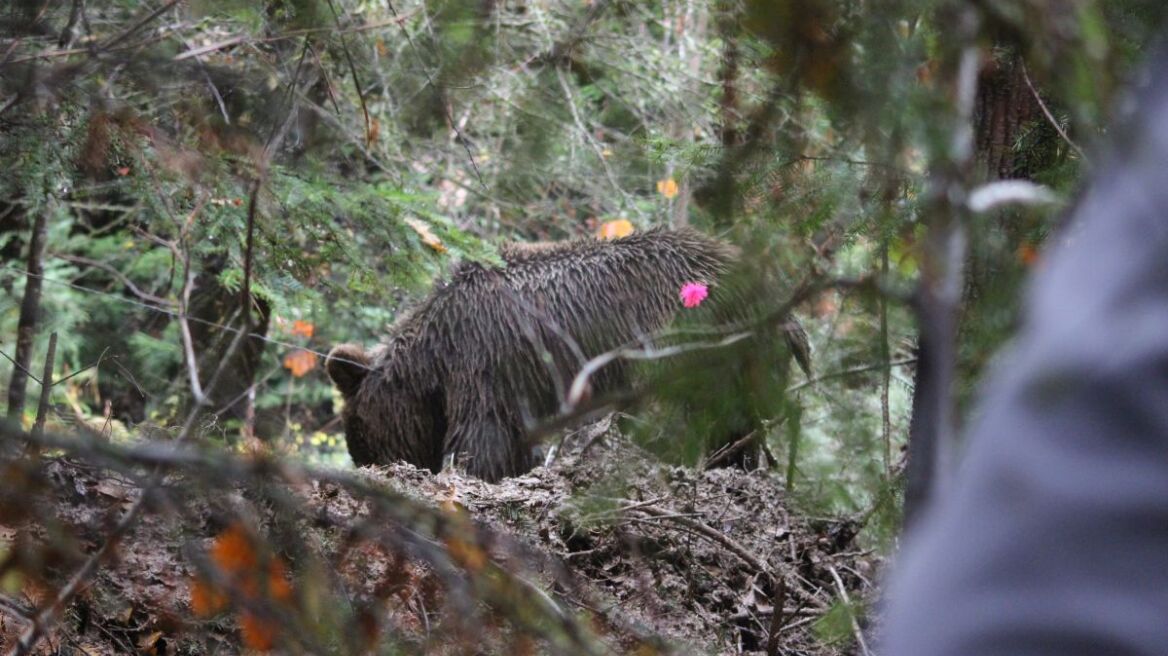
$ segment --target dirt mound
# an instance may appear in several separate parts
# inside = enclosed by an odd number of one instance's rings
[[[706,471],[663,465],[615,434],[594,429],[572,437],[552,464],[494,485],[446,471],[438,476],[403,465],[318,476],[283,470],[264,460],[218,466],[217,477],[247,479],[237,472],[269,474],[259,484],[213,485],[194,467],[195,457],[153,456],[152,465],[172,461],[164,484],[151,491],[156,498],[102,566],[59,614],[60,620],[36,648],[42,654],[69,647],[76,653],[234,653],[245,647],[356,653],[390,641],[407,653],[732,653],[837,654],[849,649],[854,626],[842,596],[856,603],[870,597],[874,558],[851,545],[857,527],[846,521],[808,521],[788,509],[781,481],[767,473],[720,469]],[[8,466],[25,478],[32,496],[0,496],[0,545],[6,545],[0,569],[0,642],[7,650],[101,543],[119,517],[143,493],[139,483],[112,469],[61,456],[31,470]],[[841,627],[848,640],[824,641]]]

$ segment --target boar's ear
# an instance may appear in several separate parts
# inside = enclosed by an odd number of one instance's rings
[[[353,344],[343,344],[335,347],[330,351],[326,359],[325,367],[330,377],[344,397],[350,397],[355,394],[364,378],[370,370],[370,359],[361,346]]]

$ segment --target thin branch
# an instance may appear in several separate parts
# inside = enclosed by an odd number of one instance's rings
[[[80,17],[84,9],[84,0],[73,0],[67,24],[62,29],[58,38],[58,47],[63,48],[67,48],[71,47],[76,38],[75,28]]]
[[[1056,203],[1059,199],[1057,195],[1047,187],[1027,180],[1000,180],[988,183],[972,190],[969,194],[966,205],[971,212],[981,214],[1004,205],[1015,204],[1036,206]]]
[[[101,269],[116,277],[133,293],[144,300],[163,306],[174,306],[175,302],[168,299],[161,298],[141,289],[123,273],[114,267],[105,263],[87,258],[69,254],[57,253],[53,256],[68,261]]]
[[[2,350],[0,350],[0,356],[2,356],[9,361],[12,365],[20,370],[29,378],[35,381],[38,385],[41,384],[41,380],[34,375],[26,368]]]
[[[448,123],[455,132],[458,139],[465,151],[472,169],[481,186],[485,189],[487,188],[470,148],[469,142],[455,121],[449,107],[446,103],[442,103],[444,115]],[[400,25],[410,47],[418,61],[422,72],[426,78],[428,85],[433,87],[437,86],[417,47],[403,21]],[[387,6],[395,18],[401,18],[391,1],[387,0]]]
[[[153,12],[152,12],[123,32],[119,35],[108,41],[99,48],[100,50],[107,51],[131,36],[164,13],[178,4],[182,0],[171,0]]]
[[[91,55],[95,52],[93,47],[87,47],[62,50],[48,50],[11,60],[0,65],[0,67],[44,59],[50,59],[61,58],[76,55]],[[146,45],[167,39],[170,35],[164,33],[152,36],[140,42],[103,49],[107,53],[128,51],[139,49]]]
[[[647,347],[643,348],[621,348],[603,353],[590,359],[575,376],[571,385],[562,410],[567,413],[573,411],[584,397],[590,377],[605,366],[618,359],[635,360],[655,360],[673,356],[688,352],[726,347],[752,336],[753,332],[739,332],[712,343],[704,342],[685,344],[660,348]]]
[[[99,356],[97,361],[70,374],[58,380],[52,382],[52,385],[55,386],[65,382],[89,370],[100,366],[111,347],[106,347]]]
[[[222,96],[214,82],[202,57],[196,59],[199,70],[203,77],[217,104],[226,125],[231,125],[231,119]],[[190,45],[184,38],[183,40],[184,44]]]
[[[1058,134],[1078,155],[1085,162],[1090,163],[1084,152],[1069,136],[1056,119],[1043,100],[1031,80],[1026,66],[1024,62],[1020,62],[1020,65],[1024,80],[1044,115]]]
[[[194,281],[194,274],[189,262],[189,254],[185,253],[181,255],[184,262],[184,283],[179,296],[180,300],[179,312],[176,317],[179,323],[180,335],[183,346],[192,395],[197,404],[201,404],[205,397],[199,378],[197,360],[194,350],[192,336],[187,316],[189,306],[191,289]]]
[[[250,332],[252,327],[251,316],[251,307],[252,303],[251,286],[254,236],[258,198],[263,176],[267,168],[265,161],[260,175],[254,180],[249,198],[247,217],[247,226],[243,268],[244,277],[241,292],[241,305],[243,316],[244,332]]]
[[[707,525],[687,517],[679,516],[674,513],[650,506],[641,505],[633,511],[675,522],[720,545],[751,567],[761,575],[765,576],[769,579],[774,579],[773,574],[769,565],[742,545],[727,536],[722,532],[714,529]]]
[[[15,106],[22,96],[21,93],[17,92],[2,106],[0,106],[0,116],[1,116],[14,106]]]
[[[268,43],[291,39],[309,35],[327,33],[340,34],[370,31],[394,25],[400,25],[414,15],[417,11],[412,11],[402,16],[343,29],[329,27],[297,29],[288,31],[271,37],[255,38],[248,35],[240,35],[226,39],[222,41],[186,50],[175,56],[173,61],[180,61],[193,57],[197,57],[237,45],[248,43]]]
[[[197,317],[188,315],[184,312],[159,307],[133,299],[121,294],[115,294],[65,281],[56,279],[41,275],[42,281],[70,288],[80,292],[97,295],[117,303],[122,303],[175,318],[184,320],[220,331],[234,333],[240,332],[239,328],[214,322]],[[250,332],[247,337],[286,348],[295,348],[309,351],[322,358],[328,355],[324,352],[315,350],[303,345],[272,338],[256,332]],[[0,269],[6,270],[23,275],[28,275],[27,269],[0,264]],[[9,357],[0,350],[0,356]]]
[[[768,627],[768,637],[766,649],[767,656],[780,656],[780,644],[778,637],[790,616],[783,609],[787,594],[787,587],[785,579],[780,578],[775,581],[775,590],[771,600],[773,610],[771,620]]]
[[[787,388],[787,394],[818,384],[823,381],[884,369],[917,363],[917,357],[907,357],[901,359],[858,366],[825,374],[802,382]]]
[[[0,610],[3,610],[25,623],[31,622],[32,618],[33,609],[29,608],[24,604],[8,597],[5,595],[0,595]]]
[[[707,470],[714,467],[740,451],[748,445],[757,439],[757,431],[750,431],[747,435],[730,444],[724,445],[720,448],[707,456],[699,466],[698,469],[703,470]]]
[[[357,94],[363,114],[367,144],[372,145],[373,136],[371,119],[356,68],[343,31],[338,34],[342,50],[354,84],[354,89]],[[332,0],[327,1],[337,27],[341,28],[340,17]]]
[[[553,44],[548,50],[533,55],[513,68],[512,72],[525,68],[533,64],[537,65],[549,62],[557,65],[566,58],[571,56],[576,47],[585,41],[588,37],[591,26],[612,3],[611,0],[596,0],[589,3],[589,9],[583,18],[564,32],[566,38]]]
[[[852,630],[855,638],[863,656],[871,656],[860,626],[855,616],[854,608],[841,578],[833,565],[828,565],[828,569],[832,576],[838,591],[843,601],[848,607],[848,614]]]
[[[891,422],[890,395],[892,367],[888,315],[888,300],[882,297],[878,299],[879,305],[880,345],[881,360],[884,364],[881,373],[881,388],[880,393],[883,460],[885,479],[886,484],[892,481],[891,471],[892,435]],[[880,264],[881,276],[887,278],[889,271],[889,241],[888,236],[884,235],[881,241],[880,256],[881,260]]]
[[[627,198],[628,194],[619,184],[600,146],[596,141],[584,123],[577,108],[572,92],[561,67],[557,66],[556,73],[560,86],[564,94],[566,102],[573,120],[585,141],[593,151],[601,165],[610,184],[622,200],[622,206],[628,206]]]

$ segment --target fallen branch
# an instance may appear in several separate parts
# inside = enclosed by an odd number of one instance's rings
[[[834,566],[829,565],[828,569],[832,576],[841,598],[848,607],[848,613],[854,636],[863,656],[871,656],[865,640],[860,626],[855,616],[852,603],[842,580]]]
[[[621,508],[624,510],[629,510],[672,521],[685,527],[715,542],[753,568],[755,571],[773,581],[774,577],[769,565],[738,543],[721,532],[714,529],[705,524],[652,506],[638,505],[634,507]]]

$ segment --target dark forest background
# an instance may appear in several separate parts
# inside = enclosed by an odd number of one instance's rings
[[[1092,161],[1090,156],[1166,11],[1159,0],[801,0],[507,1],[401,0],[13,0],[0,11],[0,381],[11,420],[32,429],[42,395],[48,401],[44,432],[90,436],[118,445],[189,433],[221,453],[276,453],[310,465],[347,465],[337,393],[323,371],[323,355],[338,342],[376,343],[395,318],[461,259],[497,262],[501,242],[596,238],[659,225],[690,225],[743,246],[742,275],[770,280],[764,304],[772,311],[790,304],[809,332],[814,371],[759,382],[775,405],[763,435],[787,493],[807,515],[862,517],[862,544],[887,549],[961,451],[957,434],[984,369],[1013,333],[1025,275],[1043,264],[1043,252]],[[669,462],[696,464],[703,437],[632,411],[635,439]],[[660,412],[672,402],[668,389],[642,412]],[[704,390],[695,403],[720,408],[717,390]],[[46,396],[37,382],[47,374],[55,382]]]

